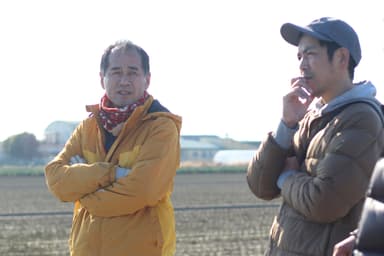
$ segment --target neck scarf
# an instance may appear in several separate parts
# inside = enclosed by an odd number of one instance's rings
[[[99,107],[99,115],[102,124],[105,129],[109,132],[114,133],[113,129],[125,122],[137,107],[143,105],[146,100],[149,96],[147,92],[145,91],[143,96],[135,102],[131,104],[127,105],[123,107],[114,107],[113,104],[106,94],[102,98]]]

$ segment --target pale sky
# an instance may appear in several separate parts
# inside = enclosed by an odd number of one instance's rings
[[[274,130],[281,115],[282,96],[289,88],[290,78],[298,75],[297,49],[284,41],[280,35],[280,26],[286,22],[305,25],[317,18],[328,16],[341,18],[354,27],[360,38],[363,58],[355,72],[355,81],[370,80],[376,85],[379,99],[384,100],[384,17],[381,0],[325,0],[321,1],[299,0],[270,0],[266,1],[246,0],[192,0],[188,1],[178,0],[94,0],[90,1],[70,0],[63,1],[47,0],[15,0],[0,2],[0,30],[1,36],[0,61],[2,96],[0,102],[1,116],[0,141],[18,133],[27,132],[34,134],[42,140],[44,129],[55,120],[80,121],[88,116],[84,105],[98,103],[104,92],[101,88],[98,75],[100,58],[105,48],[116,40],[127,39],[143,47],[150,56],[152,77],[149,92],[171,111],[183,117],[182,135],[210,134],[241,140],[259,140],[265,137],[268,131]]]

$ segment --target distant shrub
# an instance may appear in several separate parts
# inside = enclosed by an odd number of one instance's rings
[[[209,165],[205,166],[204,165],[200,166],[183,166],[179,169],[177,173],[233,173],[246,172],[247,167],[243,165]]]
[[[39,155],[38,151],[39,143],[34,134],[33,134],[25,132],[20,134],[14,135],[10,137],[3,142],[3,148],[5,153],[9,156],[26,160],[30,160]]]
[[[44,167],[42,166],[32,166],[34,167],[28,166],[0,166],[0,176],[40,176],[44,175]]]

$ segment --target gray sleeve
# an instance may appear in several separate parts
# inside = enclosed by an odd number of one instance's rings
[[[285,125],[285,123],[281,120],[278,126],[277,130],[273,135],[273,136],[275,140],[282,148],[286,149],[290,148],[292,143],[292,139],[294,135],[298,128],[298,126],[297,126],[294,128],[289,128],[289,127]]]

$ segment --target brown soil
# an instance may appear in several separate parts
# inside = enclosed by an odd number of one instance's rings
[[[267,202],[262,201],[253,196],[246,183],[245,174],[180,174],[176,176],[173,199],[175,210],[177,237],[177,256],[229,255],[233,256],[262,255],[266,245],[269,229],[273,216],[277,210],[278,201]],[[0,177],[0,255],[16,256],[23,255],[68,255],[67,240],[71,223],[71,216],[72,204],[60,202],[48,192],[45,184],[44,177]],[[57,215],[52,214],[42,215],[47,212],[62,213]]]

